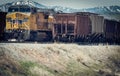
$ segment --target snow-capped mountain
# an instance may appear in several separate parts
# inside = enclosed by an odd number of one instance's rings
[[[61,10],[61,11],[66,13],[77,12],[87,12],[96,13],[101,15],[105,17],[106,18],[118,20],[120,20],[120,6],[111,6],[97,7],[93,8],[81,9],[74,9],[66,7],[56,6],[52,7],[52,8],[57,11]]]
[[[75,9],[67,7],[55,6],[51,7],[57,11],[60,10],[67,13],[76,12],[86,12],[99,13],[120,13],[120,6],[107,6],[99,7],[84,9],[86,8],[82,9]]]
[[[49,8],[56,10],[54,11],[61,11],[66,13],[70,13],[78,11],[78,9],[69,8],[69,7],[56,6],[53,6]]]
[[[85,11],[89,12],[87,11],[91,12],[96,13],[120,13],[120,6],[106,6],[102,7],[97,7],[93,8],[83,9],[81,10],[85,12]]]
[[[87,12],[96,13],[102,15],[107,18],[115,19],[120,20],[120,6],[106,6],[100,7],[90,8],[84,9],[86,8],[82,9],[75,9],[67,7],[57,6],[46,6],[39,3],[35,2],[31,0],[19,0],[21,1],[16,1],[9,3],[1,5],[0,6],[0,10],[3,11],[7,12],[9,6],[10,7],[12,5],[27,5],[32,6],[38,8],[49,9],[53,9],[57,12],[71,13],[76,12]]]
[[[20,1],[12,2],[12,5],[27,5],[39,8],[47,8],[47,7],[43,5],[38,3],[31,0],[24,0],[26,1],[22,0]]]
[[[106,18],[115,19],[116,20],[120,20],[120,6],[106,6],[102,7],[98,7],[85,9],[81,9],[80,11],[85,12],[89,12],[96,13],[102,15]]]
[[[16,1],[9,3],[5,3],[7,4],[0,5],[0,9],[5,12],[7,12],[9,7],[13,5],[27,5],[32,6],[38,8],[43,8],[44,9],[48,7],[46,6],[45,6],[36,2],[35,2],[31,0],[18,0],[20,1]]]
[[[106,18],[118,20],[120,20],[120,6],[106,6],[100,7],[90,8],[84,9],[86,8],[82,9],[74,9],[66,7],[56,6],[51,7],[56,11],[60,11],[61,9],[61,11],[66,13],[77,12],[87,12],[96,13],[101,15],[105,17]]]

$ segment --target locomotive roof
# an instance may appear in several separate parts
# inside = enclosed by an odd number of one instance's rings
[[[16,7],[16,8],[18,7],[29,8],[27,7],[31,8],[35,8],[35,7],[27,5],[13,5],[8,8],[12,8]]]
[[[37,8],[29,6],[30,5],[13,5],[9,7],[8,12],[36,12]]]

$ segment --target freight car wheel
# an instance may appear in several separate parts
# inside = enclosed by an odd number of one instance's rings
[[[74,36],[70,36],[68,37],[69,41],[67,42],[74,42],[75,40]]]

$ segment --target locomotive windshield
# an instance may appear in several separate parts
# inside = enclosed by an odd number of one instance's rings
[[[20,12],[30,12],[30,8],[28,8],[20,7]]]
[[[25,6],[21,5],[23,6],[13,6],[9,7],[8,12],[31,12],[31,8],[29,6]]]
[[[18,12],[18,8],[16,7],[10,7],[8,11],[9,12]]]

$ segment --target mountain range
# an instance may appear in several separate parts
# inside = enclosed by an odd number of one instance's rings
[[[87,8],[81,9],[75,9],[67,7],[57,6],[46,6],[36,2],[28,0],[22,1],[24,0],[20,1],[15,1],[13,2],[0,5],[0,11],[2,11],[7,12],[9,7],[12,5],[27,5],[32,6],[38,8],[49,9],[53,9],[57,12],[60,11],[66,13],[81,12],[87,12],[96,13],[101,15],[105,17],[106,18],[118,20],[120,20],[120,6],[115,5],[111,6],[103,6],[99,7],[89,8],[85,9]]]

